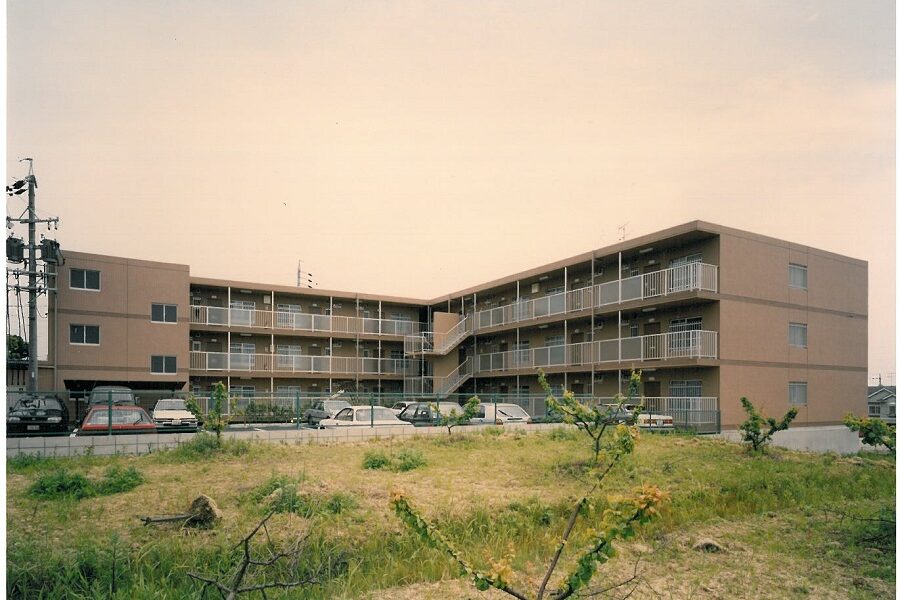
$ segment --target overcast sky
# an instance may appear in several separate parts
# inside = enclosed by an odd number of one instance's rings
[[[869,260],[870,373],[895,371],[895,18],[893,1],[476,2],[70,1],[11,0],[8,4],[8,117],[7,168],[11,180],[25,172],[16,157],[34,156],[41,214],[60,216],[59,241],[67,249],[189,264],[192,274],[292,285],[300,257],[322,287],[428,298],[612,243],[624,222],[629,238],[698,218]]]

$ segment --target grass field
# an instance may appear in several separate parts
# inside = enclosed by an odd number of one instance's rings
[[[432,548],[402,525],[389,507],[390,489],[400,487],[479,567],[514,550],[512,565],[521,587],[535,588],[561,533],[574,498],[586,488],[579,477],[589,449],[574,430],[532,434],[491,430],[479,434],[353,444],[290,446],[232,444],[222,453],[200,446],[138,457],[84,457],[72,459],[15,459],[7,461],[7,595],[20,598],[196,598],[201,587],[186,575],[188,571],[212,575],[227,570],[241,555],[233,546],[268,512],[271,491],[287,483],[297,492],[278,501],[287,511],[271,518],[269,532],[285,546],[304,532],[310,534],[298,568],[271,573],[288,580],[299,573],[320,573],[322,583],[289,592],[269,591],[267,597],[391,599],[504,598],[498,591],[479,593],[447,556]],[[893,457],[874,455],[846,458],[772,450],[765,456],[749,456],[740,446],[702,437],[642,435],[636,450],[612,472],[598,502],[580,523],[557,572],[562,577],[604,507],[604,497],[650,482],[669,492],[672,498],[659,519],[641,529],[636,538],[619,544],[620,555],[601,568],[594,582],[600,589],[639,574],[633,584],[595,597],[621,597],[636,585],[631,598],[895,598],[895,537],[878,521],[842,517],[894,518],[895,466]],[[142,526],[138,516],[182,512],[199,493],[213,497],[225,515],[218,528],[186,531],[175,525]],[[692,548],[700,538],[713,538],[726,549],[721,553],[703,553]],[[77,480],[80,486],[108,492],[67,496],[66,481]],[[409,466],[363,469],[363,463]]]

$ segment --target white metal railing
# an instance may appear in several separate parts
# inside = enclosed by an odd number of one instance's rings
[[[404,340],[404,349],[407,354],[427,353],[432,354],[445,354],[451,350],[460,342],[474,331],[474,320],[472,315],[467,315],[452,328],[446,332],[435,332],[427,331],[416,335],[406,336]]]
[[[621,279],[621,297],[619,280],[555,294],[535,299],[520,301],[507,305],[474,313],[474,326],[476,331],[501,325],[572,312],[624,302],[659,297],[686,291],[717,291],[717,266],[704,263],[692,263]]]
[[[323,315],[290,312],[191,305],[191,323],[205,325],[238,326],[329,333],[402,336],[418,334],[422,329],[422,323],[412,321],[333,315]]]
[[[190,355],[191,361],[191,370],[213,371],[253,371],[303,373],[324,373],[389,375],[408,375],[415,372],[415,361],[406,359],[362,357],[322,356],[289,355],[283,354],[254,354],[192,351]]]
[[[433,387],[434,393],[441,395],[445,395],[453,392],[473,374],[473,361],[467,357],[455,370],[446,376],[433,378]]]
[[[632,337],[491,353],[475,355],[475,373],[482,373],[559,366],[579,366],[608,362],[665,360],[677,358],[717,358],[717,332],[699,330]]]

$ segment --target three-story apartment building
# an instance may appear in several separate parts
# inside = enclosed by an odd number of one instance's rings
[[[631,369],[641,370],[644,401],[654,411],[685,412],[689,419],[706,419],[704,412],[715,415],[714,427],[732,428],[743,419],[738,398],[746,395],[772,415],[797,405],[799,424],[837,423],[866,387],[867,351],[867,264],[863,261],[755,234],[696,221],[436,298],[423,300],[193,277],[186,266],[68,252],[60,273],[59,294],[51,306],[51,357],[55,387],[76,390],[114,382],[147,389],[174,388],[204,393],[217,381],[225,381],[234,396],[292,396],[348,389],[366,392],[493,395],[538,399],[532,410],[543,411],[537,372],[543,370],[552,386],[595,398],[611,398],[626,385]]]

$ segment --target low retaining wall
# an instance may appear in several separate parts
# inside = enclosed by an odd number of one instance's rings
[[[849,430],[845,425],[833,426],[798,427],[778,432],[773,436],[772,443],[775,446],[793,450],[800,450],[820,453],[831,452],[842,454],[855,454],[861,450],[876,451],[873,447],[862,444],[858,434]],[[742,437],[741,432],[737,430],[731,430],[723,432],[717,436],[732,442],[740,442]]]
[[[89,453],[96,455],[112,455],[116,454],[139,455],[170,448],[175,448],[193,438],[195,433],[172,433],[168,434],[150,434],[76,437],[60,436],[7,438],[7,458],[25,454],[52,457],[80,456]],[[266,430],[229,431],[222,434],[223,438],[274,443],[295,444],[345,442],[354,442],[372,439],[397,438],[420,436],[448,435],[445,427],[400,427],[351,427],[330,429]],[[504,430],[543,431],[566,426],[561,424],[548,423],[544,424],[511,424],[503,426]],[[486,425],[470,425],[453,429],[453,436],[479,431],[492,426]]]

